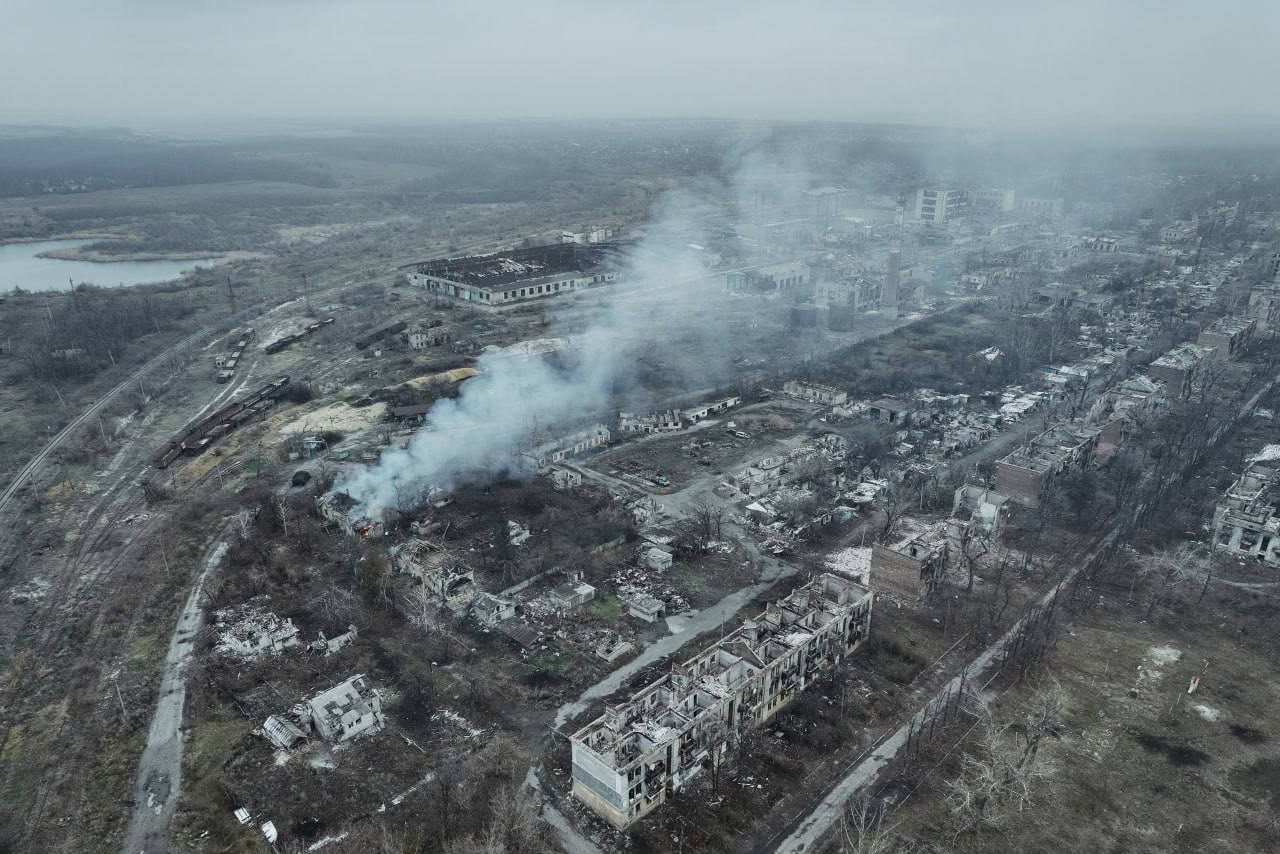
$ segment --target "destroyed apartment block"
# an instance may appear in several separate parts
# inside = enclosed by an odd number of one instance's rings
[[[958,487],[954,494],[952,517],[970,523],[975,530],[987,536],[998,537],[1009,511],[1009,497],[983,486],[968,484]]]
[[[318,736],[332,742],[342,743],[362,734],[376,732],[384,725],[380,692],[373,688],[366,676],[359,674],[305,701],[310,722]]]
[[[1220,317],[1200,332],[1197,338],[1196,345],[1211,352],[1212,358],[1223,359],[1233,359],[1249,346],[1257,326],[1257,322],[1251,318]]]
[[[1099,443],[1096,453],[1099,458],[1104,458],[1112,454],[1136,431],[1143,429],[1143,420],[1164,405],[1164,385],[1144,375],[1135,375],[1127,378],[1099,396],[1084,419],[1086,424],[1100,427]]]
[[[874,588],[912,601],[924,598],[939,585],[945,572],[949,551],[946,522],[923,526],[903,519],[903,530],[891,544],[873,544],[870,568]]]
[[[633,413],[621,412],[618,419],[618,428],[620,433],[627,435],[644,435],[656,433],[675,432],[684,429],[683,417],[679,410],[672,409],[660,412],[654,412],[642,415]]]
[[[786,395],[811,402],[832,406],[844,405],[848,399],[847,392],[831,386],[797,380],[791,380],[784,383],[783,391]]]
[[[1188,342],[1172,349],[1152,362],[1148,367],[1148,376],[1165,384],[1169,397],[1185,397],[1198,377],[1203,363],[1211,351],[1207,349]]]
[[[1101,431],[1094,429],[1078,429],[1070,426],[1060,425],[1047,430],[996,463],[995,486],[997,490],[1019,504],[1031,507],[1038,506],[1048,484],[1057,476],[1068,469],[1085,467],[1094,455]]]
[[[573,795],[616,828],[624,829],[663,803],[707,766],[723,762],[728,747],[750,728],[765,722],[857,648],[869,634],[873,596],[869,589],[826,572],[768,607],[757,618],[745,620],[738,628],[621,703],[606,706],[604,713],[571,736]]]
[[[1280,501],[1280,445],[1266,445],[1258,454],[1249,458],[1243,472],[1226,492],[1215,508],[1213,520],[1213,543],[1215,549],[1237,557],[1247,557],[1272,567],[1280,567],[1280,516],[1276,515]]]
[[[557,463],[561,463],[567,458],[585,453],[589,450],[606,445],[610,441],[611,433],[605,425],[598,423],[585,429],[554,440],[544,442],[530,449],[523,455],[536,470],[542,471]]]
[[[441,546],[422,539],[412,538],[392,548],[390,554],[393,570],[415,577],[440,605],[460,614],[465,612],[477,594],[477,587],[473,571],[461,563],[453,552]]]

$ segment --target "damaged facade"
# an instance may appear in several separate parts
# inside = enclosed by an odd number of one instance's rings
[[[790,380],[783,384],[784,394],[804,400],[825,405],[837,406],[845,404],[848,398],[847,392],[841,390],[831,386],[796,380]]]
[[[1096,429],[1081,429],[1061,425],[1049,429],[996,463],[995,485],[997,490],[1019,504],[1031,507],[1038,506],[1047,484],[1055,477],[1072,467],[1083,468],[1092,458],[1099,440],[1100,431]]]
[[[783,599],[770,604],[759,617],[747,620],[737,629],[621,704],[606,707],[605,713],[572,735],[573,795],[615,827],[625,828],[658,806],[709,764],[721,762],[728,747],[745,730],[769,720],[815,680],[857,649],[869,634],[873,596],[869,589],[826,572]]]
[[[1213,523],[1213,541],[1215,549],[1235,556],[1252,558],[1269,566],[1280,567],[1280,519],[1277,515],[1277,505],[1280,500],[1280,446],[1272,444],[1248,460],[1244,471],[1223,496],[1215,509]]]
[[[927,595],[941,582],[949,553],[948,541],[944,524],[939,524],[921,528],[911,527],[890,544],[873,543],[871,555],[871,575],[875,587],[909,600],[917,600]]]

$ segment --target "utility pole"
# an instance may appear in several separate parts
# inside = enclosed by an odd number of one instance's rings
[[[303,280],[304,290],[306,309],[309,315],[311,311],[309,281],[305,271],[302,275]]]
[[[236,300],[231,278],[228,274],[226,278],[227,289],[229,298],[231,315],[235,315],[237,312]]]

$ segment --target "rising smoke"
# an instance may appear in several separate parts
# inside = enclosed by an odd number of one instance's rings
[[[447,492],[466,483],[480,483],[502,476],[528,476],[533,468],[522,454],[538,442],[564,435],[607,410],[614,390],[633,376],[637,355],[661,353],[663,369],[686,388],[715,388],[730,376],[728,337],[732,333],[721,314],[708,307],[724,288],[724,276],[712,274],[705,249],[709,233],[740,213],[761,186],[778,187],[791,172],[761,158],[744,158],[726,186],[668,194],[657,207],[653,223],[626,253],[617,284],[600,292],[603,305],[584,333],[556,332],[571,341],[570,357],[555,365],[539,358],[518,358],[503,354],[483,355],[475,366],[480,375],[463,384],[459,398],[437,401],[405,449],[386,450],[377,464],[346,473],[335,486],[355,498],[354,515],[378,518],[387,509],[410,509],[436,490]],[[682,356],[693,342],[700,356],[695,363]]]

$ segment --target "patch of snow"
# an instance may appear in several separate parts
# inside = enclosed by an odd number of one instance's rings
[[[1155,666],[1164,666],[1176,663],[1182,656],[1182,651],[1174,647],[1165,645],[1166,646],[1150,647],[1147,650],[1146,656]]]
[[[1198,713],[1205,721],[1215,722],[1220,720],[1222,714],[1220,710],[1202,703],[1192,705],[1192,709]]]

